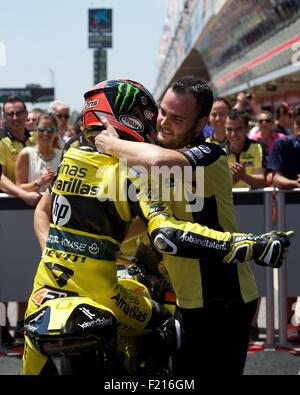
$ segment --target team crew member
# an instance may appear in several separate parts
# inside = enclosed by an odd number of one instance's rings
[[[227,140],[225,148],[227,155],[228,161],[232,175],[234,188],[261,188],[265,186],[265,183],[267,154],[265,146],[261,143],[249,139],[247,136],[249,126],[249,118],[248,114],[242,111],[234,109],[229,114],[226,120],[225,125]]]
[[[183,327],[186,342],[178,354],[177,363],[177,375],[197,375],[207,373],[215,374],[219,373],[242,374],[247,351],[251,321],[256,308],[257,291],[254,277],[248,264],[227,265],[223,263],[217,244],[214,253],[214,258],[210,261],[209,254],[193,255],[193,249],[205,244],[194,234],[184,233],[180,235],[185,241],[191,259],[183,258],[164,254],[164,261],[170,276],[177,298],[177,315]],[[191,167],[195,170],[201,166],[204,170],[204,187],[198,197],[203,198],[204,204],[202,210],[186,212],[186,202],[173,199],[170,206],[177,219],[198,223],[220,231],[235,232],[237,228],[234,213],[232,197],[232,179],[224,150],[217,145],[205,142],[202,131],[207,122],[213,100],[213,93],[207,84],[199,78],[187,76],[174,82],[167,91],[161,102],[157,122],[157,138],[162,147],[141,143],[138,148],[136,143],[117,139],[112,127],[107,123],[106,130],[96,137],[96,145],[99,150],[122,158],[127,157],[129,165],[138,165],[148,167],[165,165],[171,167],[175,165]],[[178,235],[170,231],[174,241]]]
[[[113,311],[120,323],[120,332],[132,335],[146,333],[151,329],[163,324],[166,316],[159,311],[156,304],[141,294],[135,293],[120,286],[117,281],[115,256],[124,237],[131,219],[138,214],[143,217],[148,224],[149,233],[154,244],[162,252],[183,255],[204,255],[211,260],[223,260],[229,264],[238,261],[250,260],[252,256],[263,264],[265,260],[265,250],[276,241],[284,247],[289,245],[286,235],[268,235],[258,239],[247,236],[232,235],[228,232],[218,232],[199,225],[175,220],[169,207],[161,203],[149,201],[136,172],[122,168],[116,159],[106,154],[100,154],[96,151],[70,148],[65,154],[51,193],[47,192],[41,202],[44,206],[45,218],[51,210],[50,228],[42,258],[37,271],[27,313],[28,315],[56,293],[57,297],[75,295],[86,296],[108,307]],[[123,138],[140,141],[148,139],[155,125],[157,112],[154,100],[148,91],[140,84],[124,80],[103,82],[85,95],[84,127],[86,135],[90,140],[104,128],[100,117],[104,112]],[[23,373],[39,374],[46,367],[46,358],[40,355],[26,336],[26,345],[23,360]],[[38,233],[41,246],[45,239],[45,229],[40,226]],[[272,264],[278,264],[282,253],[272,256]],[[112,188],[118,179],[117,188]],[[117,189],[118,195],[113,195]]]
[[[0,141],[0,159],[4,168],[4,173],[11,181],[15,182],[15,162],[20,151],[26,146],[33,146],[36,142],[35,134],[28,131],[25,127],[25,123],[27,119],[28,112],[24,101],[18,97],[10,97],[3,103],[3,113],[6,127],[5,131],[5,135]]]

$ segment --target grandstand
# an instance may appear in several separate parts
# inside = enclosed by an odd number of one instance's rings
[[[184,74],[194,74],[210,81],[218,96],[234,98],[238,92],[245,91],[253,92],[262,105],[274,107],[285,101],[292,105],[300,104],[300,92],[299,88],[300,76],[300,0],[269,0],[264,2],[255,0],[169,0],[168,14],[163,31],[158,59],[158,77],[154,93],[157,99],[161,97],[170,82]]]

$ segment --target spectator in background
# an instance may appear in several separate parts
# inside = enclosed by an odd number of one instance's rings
[[[59,142],[62,149],[64,145],[69,139],[67,136],[68,130],[68,121],[70,117],[70,107],[62,101],[56,100],[50,103],[48,111],[56,116],[58,120],[59,136]]]
[[[240,92],[237,96],[236,102],[233,108],[242,111],[246,112],[249,116],[252,124],[251,126],[255,126],[257,116],[261,111],[261,106],[257,103],[256,98],[256,96],[252,93],[248,93]]]
[[[16,184],[25,190],[30,191],[44,192],[51,183],[59,165],[62,151],[59,147],[58,142],[58,123],[56,117],[50,113],[44,113],[39,116],[36,129],[37,133],[37,145],[33,147],[27,147],[22,150],[19,155],[16,164]]]
[[[3,167],[3,172],[11,181],[15,182],[15,162],[20,151],[26,146],[33,146],[36,142],[36,136],[25,128],[25,124],[28,114],[26,106],[22,99],[18,97],[10,97],[4,101],[3,108],[3,115],[5,123],[5,136],[0,141],[0,161]]]
[[[300,106],[298,106],[294,109],[293,116],[293,136],[288,136],[275,142],[268,164],[268,168],[273,172],[273,184],[284,189],[300,188]]]
[[[68,141],[77,135],[76,131],[76,127],[75,127],[74,123],[70,123],[68,127],[68,131],[65,133],[65,137],[69,140],[66,141]]]
[[[296,106],[293,112],[293,135],[277,140],[274,145],[267,167],[273,172],[273,184],[278,187],[284,189],[289,189],[300,188],[300,106]],[[292,306],[296,301],[296,297],[287,297],[287,321],[290,325],[293,314]],[[291,328],[292,333],[291,337],[294,338],[293,333],[297,331]],[[300,332],[298,327],[298,339],[300,336]],[[289,339],[289,332],[288,337]]]
[[[225,124],[226,118],[231,108],[230,103],[226,99],[220,98],[215,98],[212,109],[209,116],[209,123],[212,128],[212,130],[208,136],[206,136],[206,141],[224,146],[226,141]]]
[[[273,132],[281,133],[286,135],[290,135],[291,134],[292,126],[292,117],[293,111],[286,102],[283,102],[276,110],[276,117],[275,124],[273,128]]]
[[[258,116],[257,120],[258,124],[258,129],[252,138],[252,140],[257,141],[261,141],[266,145],[268,150],[268,154],[270,155],[275,141],[279,138],[281,138],[285,137],[285,134],[279,133],[274,131],[273,126],[274,128],[274,118],[272,113],[268,111],[262,111]]]
[[[38,108],[34,108],[29,112],[28,113],[27,119],[25,123],[25,127],[30,131],[34,131],[36,129],[36,125],[37,119],[40,114],[44,112],[42,109]]]
[[[67,141],[69,142],[73,139],[78,137],[83,131],[83,118],[82,114],[79,114],[76,119],[74,123],[69,125],[69,133],[70,139]]]
[[[260,188],[265,186],[265,180],[266,170],[265,170],[267,154],[264,146],[260,143],[251,140],[246,136],[249,128],[249,117],[246,112],[234,109],[230,111],[226,120],[225,125],[227,141],[225,148],[227,155],[228,161],[232,175],[234,188]]]

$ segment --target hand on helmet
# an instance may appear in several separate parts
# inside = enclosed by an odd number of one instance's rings
[[[257,264],[274,268],[279,268],[282,264],[284,258],[286,257],[290,243],[289,239],[295,234],[291,231],[287,232],[278,232],[275,231],[256,236],[249,234],[233,234],[230,244],[229,250],[223,261],[226,263],[243,263],[253,259]]]
[[[119,139],[119,136],[116,130],[109,122],[105,117],[101,116],[100,119],[105,129],[100,132],[95,138],[95,145],[97,149],[98,152],[103,153],[110,153],[111,144],[112,140],[110,139]]]

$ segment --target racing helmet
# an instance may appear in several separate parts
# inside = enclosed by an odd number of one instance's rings
[[[104,116],[117,131],[121,139],[127,140],[152,142],[156,133],[156,122],[158,111],[157,106],[153,97],[149,91],[141,83],[126,79],[105,80],[84,94],[85,103],[83,113],[83,128],[86,139],[93,143],[95,134],[104,129],[100,117]]]

